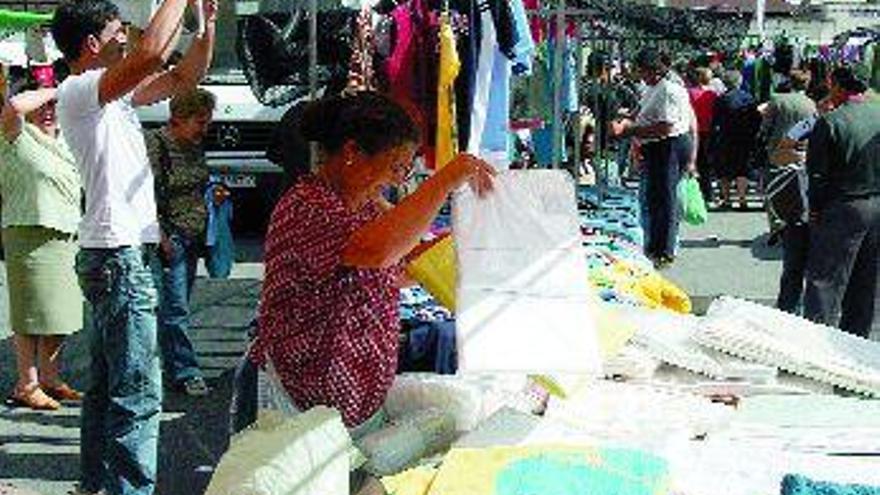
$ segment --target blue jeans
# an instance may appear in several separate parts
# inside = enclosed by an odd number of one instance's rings
[[[191,378],[201,376],[193,345],[187,334],[190,323],[189,305],[196,274],[198,255],[198,242],[188,237],[174,234],[168,237],[173,249],[162,272],[160,302],[158,318],[159,324],[159,337],[165,373],[175,383],[180,384]]]
[[[680,211],[677,189],[681,174],[687,163],[692,144],[690,137],[685,135],[644,144],[642,149],[645,159],[644,169],[645,177],[645,205],[649,211],[649,217],[642,222],[647,228],[645,232],[645,254],[652,259],[675,256],[678,236]]]
[[[82,406],[81,447],[81,488],[92,493],[103,489],[110,495],[152,495],[156,483],[157,453],[162,394],[155,311],[158,300],[151,266],[157,261],[153,247],[123,247],[113,249],[81,249],[77,256],[76,269],[91,314],[90,323],[86,329],[91,362],[88,384]]]

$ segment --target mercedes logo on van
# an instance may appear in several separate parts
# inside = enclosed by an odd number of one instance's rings
[[[235,125],[221,125],[217,131],[217,142],[220,148],[228,149],[237,147],[241,142],[241,132]]]

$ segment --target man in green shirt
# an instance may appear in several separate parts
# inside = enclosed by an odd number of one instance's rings
[[[880,103],[866,98],[868,76],[859,66],[840,66],[831,73],[831,96],[838,108],[819,119],[810,138],[806,164],[810,183],[809,189],[811,241],[804,306],[805,316],[811,320],[833,326],[862,337],[868,337],[872,327],[880,254]]]
[[[158,316],[159,338],[166,378],[173,384],[192,396],[206,396],[208,390],[197,362],[194,348],[187,334],[189,327],[189,303],[196,274],[197,261],[204,245],[207,216],[205,193],[209,183],[209,173],[202,144],[215,106],[215,96],[204,89],[197,88],[172,98],[170,105],[171,117],[169,125],[146,134],[147,151],[155,178],[155,188],[158,217],[162,235],[160,244],[163,267],[160,289],[160,304]]]

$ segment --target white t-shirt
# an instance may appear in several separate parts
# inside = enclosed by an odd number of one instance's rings
[[[661,122],[672,124],[673,128],[669,137],[679,136],[690,132],[692,121],[695,117],[687,90],[678,76],[670,72],[656,84],[647,88],[642,100],[639,113],[636,119],[636,125],[640,126],[656,124]],[[643,139],[643,142],[656,141],[649,139]]]
[[[103,105],[99,103],[99,83],[103,70],[94,70],[68,77],[58,88],[58,107],[59,123],[77,163],[85,191],[86,207],[79,229],[79,242],[83,248],[112,248],[158,242],[160,237],[154,193],[154,178],[149,162],[140,123],[130,101],[130,96]]]

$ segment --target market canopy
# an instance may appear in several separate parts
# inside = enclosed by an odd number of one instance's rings
[[[661,7],[618,0],[569,0],[568,5],[575,8],[587,9],[598,13],[590,19],[591,26],[603,36],[610,38],[633,42],[635,46],[661,40],[673,44],[672,48],[703,50],[736,51],[747,35],[753,14],[747,12],[712,9],[697,10],[688,8]]]

